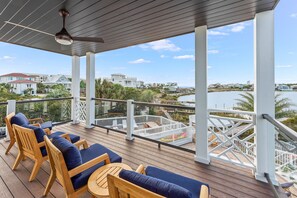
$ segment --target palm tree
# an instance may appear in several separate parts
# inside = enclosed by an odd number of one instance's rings
[[[294,110],[290,110],[291,107],[296,105],[291,103],[289,99],[287,98],[281,98],[281,94],[276,94],[275,97],[275,117],[278,118],[291,117],[295,112]],[[235,99],[239,102],[237,102],[237,107],[234,107],[234,109],[244,111],[254,111],[254,96],[253,94],[249,92],[246,92],[242,94],[238,94],[243,98],[241,99]]]

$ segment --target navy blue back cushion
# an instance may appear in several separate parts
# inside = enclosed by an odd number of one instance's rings
[[[21,126],[25,125],[29,125],[29,122],[25,115],[22,113],[17,113],[16,115],[11,118],[11,124],[15,124]]]
[[[40,128],[32,125],[23,125],[23,127],[31,129],[34,131],[38,144],[39,143],[44,141],[44,135],[46,135],[46,134],[43,129]]]
[[[82,164],[82,158],[79,149],[74,145],[70,142],[64,138],[63,138],[59,136],[53,138],[52,142],[62,153],[68,170],[70,170],[79,166]],[[79,174],[74,177],[77,177],[81,174]]]
[[[145,171],[146,173],[146,175],[163,180],[168,182],[173,183],[184,188],[188,190],[192,193],[193,197],[194,198],[199,198],[200,194],[201,186],[203,185],[207,185],[205,186],[209,187],[209,185],[205,183],[180,175],[152,166],[148,166]]]
[[[168,198],[192,198],[192,193],[188,190],[175,184],[171,183],[155,178],[145,175],[140,174],[134,171],[122,170],[119,175],[119,177],[132,183],[148,190],[157,194],[164,196]]]

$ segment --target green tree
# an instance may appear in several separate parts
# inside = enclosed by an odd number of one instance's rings
[[[40,93],[41,94],[46,92],[46,86],[42,83],[37,83],[37,93]]]
[[[153,102],[154,99],[156,94],[151,90],[144,90],[141,94],[140,100],[144,102]]]
[[[52,86],[50,91],[47,96],[47,98],[56,98],[69,97],[71,95],[69,91],[62,85],[56,85]]]
[[[288,98],[283,98],[282,99],[281,94],[276,94],[275,97],[275,117],[278,118],[290,117],[294,115],[295,112],[294,111],[290,109],[293,105],[294,106],[296,105],[292,104]],[[249,92],[245,92],[245,93],[239,95],[243,98],[241,99],[237,99],[237,107],[235,107],[233,108],[237,110],[248,111],[254,111],[254,96],[253,94]]]

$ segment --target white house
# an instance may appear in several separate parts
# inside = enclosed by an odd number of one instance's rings
[[[0,83],[6,83],[18,80],[32,80],[30,81],[34,80],[34,77],[32,77],[29,75],[28,75],[21,73],[8,73],[10,74],[1,75],[0,78]]]
[[[115,84],[119,84],[125,87],[130,87],[134,88],[143,86],[144,82],[142,81],[138,81],[136,77],[129,77],[123,74],[111,74],[111,78],[110,79],[106,79],[106,80]]]
[[[47,85],[51,86],[60,84],[64,86],[67,90],[71,90],[71,81],[64,75],[59,74],[55,75],[49,75],[45,81],[41,83],[44,83],[42,84]]]
[[[8,82],[11,86],[11,91],[17,94],[25,94],[25,91],[31,92],[27,94],[36,95],[37,91],[37,83],[33,81],[25,79],[26,80],[17,80]]]

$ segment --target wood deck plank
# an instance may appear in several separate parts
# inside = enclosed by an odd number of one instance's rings
[[[34,197],[33,195],[25,186],[19,179],[12,170],[7,164],[5,160],[1,157],[0,158],[0,174],[5,184],[11,193],[13,197],[29,198]]]
[[[239,167],[232,171],[218,166],[209,166],[198,164],[193,161],[193,155],[179,150],[169,148],[162,146],[161,150],[157,150],[157,144],[138,139],[133,142],[132,143],[124,140],[124,135],[112,132],[107,135],[105,130],[101,129],[102,128],[86,129],[80,125],[73,126],[71,125],[63,125],[56,128],[58,130],[77,134],[91,143],[99,143],[113,150],[123,157],[124,161],[132,167],[134,168],[141,163],[147,165],[153,165],[165,168],[170,171],[173,171],[186,176],[208,183],[212,188],[212,192],[214,195],[219,197],[225,194],[230,197],[234,196],[237,197],[271,197],[271,191],[267,184],[255,180],[250,172],[243,171],[245,172],[240,175],[238,170],[244,170],[243,168]],[[225,164],[229,167],[234,165]]]
[[[107,134],[105,129],[97,127],[90,129],[85,129],[83,125],[75,125],[66,124],[54,127],[54,131],[62,131],[75,134],[80,135],[82,139],[86,139],[90,144],[99,143],[109,148],[123,157],[123,162],[129,165],[135,170],[140,164],[156,166],[209,184],[211,188],[211,193],[212,197],[264,197],[272,197],[272,192],[267,184],[255,180],[250,170],[214,159],[212,160],[211,165],[207,165],[196,163],[193,159],[193,154],[187,152],[163,146],[159,150],[157,144],[137,138],[133,141],[126,141],[124,135],[111,131]],[[4,152],[9,143],[1,141],[0,148],[0,175],[3,180],[0,179],[0,190],[3,190],[3,196],[0,191],[0,197],[18,197],[24,198],[31,197],[41,197],[50,173],[50,167],[48,162],[44,163],[34,182],[27,182],[33,166],[33,162],[29,159],[21,162],[17,171],[11,171],[11,167],[18,152],[17,148],[13,147],[9,155],[5,155]],[[55,182],[48,197],[65,197],[64,191],[60,183]],[[82,197],[89,197],[91,194],[85,193]],[[9,181],[6,178],[12,177]],[[4,172],[7,168],[9,171]]]

